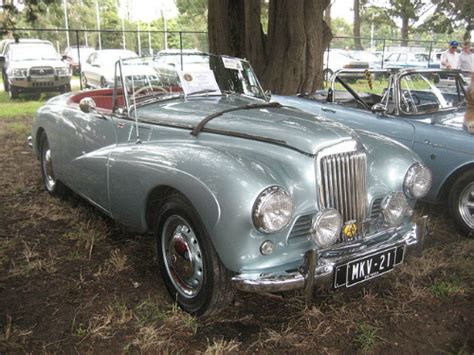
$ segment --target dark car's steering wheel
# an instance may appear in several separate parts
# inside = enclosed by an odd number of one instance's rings
[[[160,86],[152,85],[150,86],[144,86],[135,91],[131,97],[132,100],[136,98],[137,95],[145,91],[151,91],[149,92],[156,91],[157,91],[165,93],[169,93],[167,90]]]
[[[401,109],[406,112],[409,113],[414,113],[418,112],[418,107],[417,107],[421,102],[420,98],[415,94],[412,93],[408,91],[406,91],[402,93],[401,98]]]

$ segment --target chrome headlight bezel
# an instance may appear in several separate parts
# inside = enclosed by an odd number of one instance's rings
[[[252,208],[252,218],[255,228],[259,231],[266,234],[278,232],[287,227],[293,217],[294,205],[292,198],[288,191],[282,187],[274,185],[264,189],[258,196]],[[271,204],[276,204],[272,211]],[[279,198],[281,201],[274,201]],[[266,210],[270,207],[270,211]],[[273,217],[270,215],[274,214]],[[280,219],[279,221],[275,219]]]
[[[56,75],[61,76],[68,76],[70,75],[70,71],[69,67],[56,67],[55,69]]]
[[[382,204],[382,210],[384,218],[385,225],[392,227],[396,227],[402,224],[405,217],[411,217],[414,212],[413,208],[409,205],[408,200],[406,196],[403,192],[399,191],[400,192],[393,192],[385,198]]]
[[[26,68],[16,68],[12,69],[9,75],[16,78],[26,78],[28,75],[28,69]]]
[[[431,187],[432,179],[432,174],[430,169],[423,165],[418,162],[416,162],[409,167],[405,176],[403,184],[404,192],[407,197],[411,199],[418,199],[422,198],[427,195]]]
[[[343,223],[343,219],[340,213],[336,209],[332,208],[327,208],[317,213],[313,218],[312,222],[311,235],[313,240],[321,247],[327,247],[336,243],[340,235]],[[325,236],[323,232],[328,230],[328,228],[323,228],[323,223],[328,223],[332,224],[331,229],[333,229],[329,231],[330,234]],[[324,220],[329,220],[329,222]]]

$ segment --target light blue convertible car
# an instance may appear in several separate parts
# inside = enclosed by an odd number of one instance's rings
[[[158,268],[172,297],[187,312],[199,315],[217,311],[230,302],[236,289],[257,292],[277,292],[302,288],[310,295],[315,284],[341,288],[351,287],[390,271],[402,263],[409,250],[421,251],[426,231],[426,216],[415,220],[413,209],[416,201],[429,191],[432,175],[414,152],[397,142],[366,132],[357,133],[346,126],[268,101],[248,62],[230,57],[210,56],[206,66],[177,68],[178,83],[163,83],[158,75],[146,75],[140,66],[153,64],[143,58],[119,61],[116,65],[115,87],[58,96],[48,101],[38,112],[33,123],[32,144],[39,160],[45,188],[54,195],[73,190],[110,217],[139,231],[153,233],[156,243]]]
[[[312,94],[305,94],[294,97],[273,96],[274,101],[301,109],[347,125],[359,131],[370,131],[392,138],[413,149],[433,172],[433,182],[431,190],[425,198],[429,202],[446,204],[451,214],[462,231],[469,236],[474,231],[474,136],[464,128],[462,122],[466,111],[465,88],[466,84],[458,72],[436,69],[402,69],[400,70],[341,70],[331,78],[329,90],[322,90]],[[386,169],[391,169],[388,161]]]

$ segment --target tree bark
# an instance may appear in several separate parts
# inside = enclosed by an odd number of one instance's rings
[[[363,49],[360,37],[361,37],[360,30],[361,25],[360,14],[360,0],[354,0],[353,2],[354,20],[353,25],[354,47],[355,50],[363,50]]]
[[[409,18],[407,17],[403,17],[402,19],[401,38],[401,46],[408,46],[409,32]]]
[[[209,47],[211,53],[246,57],[253,66],[264,88],[280,94],[295,94],[301,92],[312,92],[321,87],[323,81],[322,72],[324,51],[332,37],[330,29],[323,20],[324,9],[329,5],[330,0],[270,0],[269,9],[268,34],[264,36],[260,19],[261,0],[209,0],[209,6]]]
[[[244,56],[245,40],[244,9],[244,0],[208,0],[208,38],[210,51],[213,53],[240,57]]]

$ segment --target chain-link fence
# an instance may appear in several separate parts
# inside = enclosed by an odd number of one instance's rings
[[[8,38],[32,39],[32,38],[50,41],[61,55],[65,54],[67,50],[78,53],[75,56],[80,66],[76,70],[77,74],[81,76],[80,63],[85,61],[86,53],[78,48],[85,47],[95,49],[126,49],[131,50],[140,55],[151,55],[163,50],[195,50],[207,52],[208,48],[207,32],[173,31],[160,31],[143,28],[122,30],[46,29],[23,28],[8,31]],[[439,59],[441,52],[447,49],[447,42],[412,40],[404,41],[397,39],[374,38],[334,37],[326,50],[324,58],[324,70],[328,78],[334,71],[345,68],[387,68],[396,66],[401,67],[439,67]],[[7,29],[1,29],[4,33]]]
[[[108,30],[44,29],[22,28],[12,30],[4,29],[0,29],[0,31],[9,33],[5,38],[26,39],[37,39],[51,42],[60,55],[66,55],[73,58],[74,63],[73,70],[79,77],[79,81],[80,89],[82,89],[82,78],[81,67],[92,49],[125,49],[130,50],[140,55],[152,55],[164,50],[194,50],[208,52],[207,32],[175,31],[161,31],[137,28],[136,30]]]

